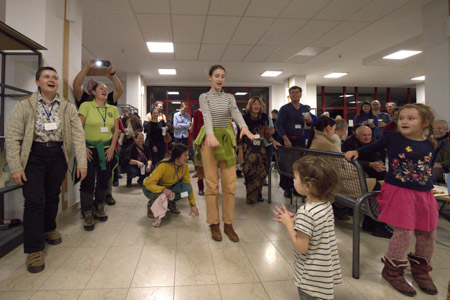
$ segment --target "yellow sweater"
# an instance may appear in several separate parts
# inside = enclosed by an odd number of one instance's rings
[[[178,179],[175,170],[175,166],[173,162],[166,162],[168,163],[161,162],[151,174],[145,179],[143,183],[147,190],[153,193],[157,194],[162,192],[164,188],[173,186],[178,183]],[[191,185],[188,165],[186,163],[185,165],[177,167],[178,176],[182,182],[186,183]],[[191,205],[193,206],[197,204],[195,204],[194,193],[190,193],[188,198]]]

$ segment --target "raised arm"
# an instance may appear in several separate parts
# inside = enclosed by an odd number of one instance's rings
[[[83,92],[82,84],[87,74],[91,67],[94,67],[94,60],[89,60],[88,62],[77,75],[74,80],[72,86],[74,95],[77,102],[80,102]]]
[[[113,65],[110,63],[111,64],[107,67],[108,75],[109,79],[113,82],[114,87],[113,98],[114,104],[116,104],[118,99],[119,99],[123,92],[123,88],[121,82],[116,73]]]

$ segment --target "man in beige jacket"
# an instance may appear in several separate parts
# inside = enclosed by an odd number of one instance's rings
[[[62,242],[61,235],[56,229],[56,216],[58,211],[60,188],[66,173],[68,164],[72,155],[72,145],[73,143],[78,164],[77,175],[82,181],[85,177],[87,170],[85,138],[81,123],[74,105],[57,94],[58,84],[58,75],[55,69],[51,67],[40,67],[36,73],[36,84],[39,90],[28,96],[23,98],[18,101],[10,118],[6,139],[6,147],[7,159],[14,183],[23,185],[24,207],[23,223],[24,227],[24,252],[29,254],[26,261],[28,272],[35,273],[42,271],[45,267],[42,250],[45,246],[45,241],[50,244],[55,245]]]

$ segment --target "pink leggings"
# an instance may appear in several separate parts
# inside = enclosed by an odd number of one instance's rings
[[[394,232],[392,237],[389,242],[387,257],[390,259],[401,260],[406,260],[407,251],[414,234],[416,238],[415,251],[415,255],[421,257],[426,258],[429,263],[431,259],[434,252],[436,235],[436,229],[429,232],[420,230],[413,230],[405,229],[394,227]]]

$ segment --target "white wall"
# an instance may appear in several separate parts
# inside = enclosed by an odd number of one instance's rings
[[[140,74],[138,73],[127,73],[126,76],[126,104],[132,105],[138,109],[139,109],[139,114],[142,118],[141,104],[140,87],[141,83]]]
[[[270,87],[270,100],[269,111],[275,109],[279,110],[281,106],[287,103],[287,98],[286,87],[284,83],[279,83],[281,84],[272,84]]]
[[[424,103],[426,102],[425,95],[425,83],[420,83],[416,85],[416,102],[419,103]]]

